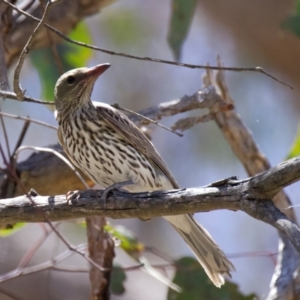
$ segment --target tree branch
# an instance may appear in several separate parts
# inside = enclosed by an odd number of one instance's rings
[[[76,198],[68,202],[65,195],[53,196],[41,196],[33,194],[31,196],[37,206],[44,210],[52,221],[66,220],[72,218],[85,217],[94,215],[115,218],[131,218],[136,217],[144,219],[160,216],[172,215],[208,211],[220,209],[241,210],[253,217],[264,222],[268,223],[286,235],[300,254],[300,231],[297,225],[288,219],[280,210],[276,208],[271,200],[280,189],[300,179],[300,156],[284,162],[269,170],[244,180],[234,180],[230,179],[212,184],[206,187],[132,194],[127,192],[114,191],[105,203],[101,200],[102,190],[90,190],[78,192]],[[37,214],[29,198],[25,195],[19,197],[0,200],[0,224],[20,222],[39,222],[44,221],[41,214]]]
[[[249,176],[262,172],[270,168],[270,163],[260,149],[254,140],[251,132],[245,125],[235,110],[229,111],[220,111],[213,115],[216,123],[234,152],[244,166]],[[279,299],[285,299],[289,297],[288,295],[294,294],[294,285],[296,281],[292,278],[296,278],[298,273],[296,271],[299,267],[299,255],[295,250],[288,238],[279,231],[279,248],[276,268],[272,278],[269,294],[267,297],[268,300]],[[207,73],[203,80],[205,85],[209,87],[213,85],[215,88],[212,92],[211,96],[215,95],[220,97],[224,102],[233,103],[232,99],[225,81],[224,72],[219,72],[214,76],[210,70],[207,70]],[[286,214],[288,218],[296,223],[296,217],[293,208],[286,210],[287,207],[291,206],[291,201],[285,193],[281,191],[272,199],[274,204]],[[222,65],[219,58],[217,64]],[[212,114],[213,112],[211,109],[209,109]]]

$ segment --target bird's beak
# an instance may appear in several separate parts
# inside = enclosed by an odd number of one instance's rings
[[[104,63],[106,64],[101,64],[94,67],[90,68],[85,72],[84,79],[88,80],[95,80],[111,66],[109,63]]]

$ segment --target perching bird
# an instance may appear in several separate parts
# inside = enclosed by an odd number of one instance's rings
[[[100,103],[95,106],[91,100],[91,96],[95,81],[103,72],[109,68],[111,64],[102,64],[91,68],[80,68],[69,71],[61,76],[56,83],[55,92],[56,117],[59,125],[58,132],[58,137],[61,144],[71,161],[102,187],[106,188],[118,186],[130,192],[139,192],[175,189],[180,188],[154,146],[134,123],[126,116],[116,109],[105,103]],[[192,215],[177,215],[164,217],[182,237],[189,246],[213,283],[219,288],[224,282],[223,275],[230,275],[230,271],[234,270],[233,264],[228,260],[223,252],[214,241],[208,232],[193,219]]]

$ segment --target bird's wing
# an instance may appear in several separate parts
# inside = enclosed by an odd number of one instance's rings
[[[100,118],[101,118],[119,134],[130,144],[136,149],[145,155],[146,157],[154,167],[158,167],[159,170],[168,177],[174,188],[179,188],[178,184],[165,164],[163,160],[153,145],[139,128],[125,115],[120,112],[116,109],[104,103],[93,103],[96,108]]]

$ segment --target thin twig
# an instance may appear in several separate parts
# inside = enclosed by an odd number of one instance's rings
[[[52,232],[53,231],[48,230],[44,225],[43,230],[44,228],[43,233],[44,233],[29,250],[25,254],[22,258],[18,265],[17,270],[23,269],[26,266],[33,256],[41,246],[47,238]],[[0,277],[1,279],[1,275]]]
[[[35,2],[37,0],[31,0],[27,2],[23,8],[20,8],[24,11],[26,11],[30,9]],[[16,19],[20,17],[21,13],[17,12],[15,18]]]
[[[30,97],[26,96],[23,96],[23,101],[25,100],[27,102],[35,103],[40,104],[53,105],[56,103],[52,102],[44,101]],[[13,92],[9,92],[1,90],[0,91],[0,96],[4,98],[7,98],[15,100],[19,100],[17,94]]]
[[[208,68],[212,70],[221,70],[242,72],[245,71],[256,72],[261,73],[286,86],[293,90],[293,87],[278,79],[264,70],[263,68],[259,67],[242,68],[236,67],[223,67],[215,66],[197,65],[177,62],[147,57],[141,57],[127,54],[113,51],[107,50],[88,44],[76,41],[66,36],[56,29],[46,23],[43,24],[51,30],[60,37],[65,40],[71,43],[91,49],[105,53],[110,55],[114,55],[128,58],[133,59],[154,62],[161,63],[178,66],[195,69],[206,69]],[[37,22],[40,22],[40,19],[36,18],[22,10],[17,7],[6,0],[0,0],[3,2],[27,17]]]
[[[273,252],[271,251],[255,251],[253,252],[246,252],[236,253],[226,254],[228,258],[235,259],[249,257],[267,257],[271,259],[275,267],[278,253],[278,251]]]
[[[161,124],[157,121],[155,121],[149,118],[131,110],[121,107],[118,103],[114,103],[114,104],[110,105],[115,108],[126,112],[137,116],[148,121],[149,122],[155,124],[160,127],[166,129],[166,130],[171,132],[181,137],[183,136],[183,134],[173,130]]]
[[[3,132],[4,134],[5,142],[7,150],[7,154],[9,158],[11,154],[10,149],[8,138],[6,127],[2,116],[1,113],[1,109],[0,112],[0,119],[2,127]]]
[[[50,268],[52,269],[50,270],[61,272],[79,273],[89,273],[90,271],[89,269],[85,269],[76,267],[68,266],[54,266]]]
[[[1,286],[0,288],[0,292],[5,295],[9,297],[14,300],[24,300],[20,298],[11,293],[12,292],[7,290]]]
[[[32,123],[33,123],[47,127],[51,129],[57,130],[57,127],[44,122],[33,119],[26,117],[19,116],[11,114],[5,113],[4,113],[0,111],[0,115],[2,115],[2,116],[14,119],[28,121]]]
[[[15,153],[17,150],[21,145],[23,141],[27,131],[30,124],[30,121],[26,120],[28,121],[25,121],[22,129],[17,142],[15,146],[15,148],[13,152],[10,157],[10,162],[14,161],[13,160],[13,156],[14,158]]]
[[[199,123],[202,123],[214,120],[214,115],[211,113],[201,116],[191,117],[189,117],[177,120],[171,127],[171,129],[176,130],[185,131],[189,129]]]
[[[56,2],[57,1],[48,1],[48,2],[45,8],[44,13],[37,26],[34,30],[32,34],[29,38],[20,55],[17,64],[16,68],[15,68],[13,84],[15,94],[16,93],[18,100],[23,100],[24,95],[26,90],[22,90],[22,89],[19,83],[19,78],[22,67],[25,59],[31,48],[34,38],[42,27],[42,26],[45,22],[47,15],[52,4]]]
[[[0,281],[1,283],[13,279],[22,275],[26,275],[42,271],[50,268],[54,266],[58,263],[66,259],[71,256],[74,252],[70,251],[70,249],[68,249],[61,253],[51,260],[33,266],[21,268],[18,268],[14,270],[0,276]],[[86,249],[86,244],[82,244],[75,247],[72,247],[81,253],[82,252]]]

